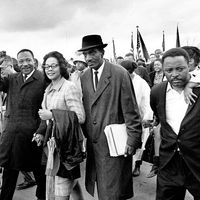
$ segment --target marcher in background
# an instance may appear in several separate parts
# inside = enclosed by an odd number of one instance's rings
[[[16,73],[13,67],[13,65],[12,58],[10,56],[6,55],[4,55],[3,61],[1,61],[0,67],[1,77],[7,77],[9,74]],[[4,115],[6,111],[6,93],[2,92],[0,94],[0,135],[1,135],[5,127],[4,119]],[[0,182],[0,188],[2,184],[2,176]],[[0,173],[2,173],[2,168],[0,168]]]
[[[56,51],[53,51],[44,56],[43,64],[43,68],[45,77],[50,84],[46,88],[42,104],[42,109],[39,110],[39,115],[42,120],[41,125],[45,124],[51,126],[52,118],[55,123],[55,127],[52,131],[48,131],[52,127],[43,130],[39,128],[36,132],[44,135],[44,130],[46,133],[44,141],[44,147],[47,145],[53,131],[56,146],[59,150],[59,161],[53,161],[59,166],[53,168],[55,179],[54,183],[55,187],[55,200],[68,200],[72,191],[73,191],[73,187],[77,184],[77,180],[80,176],[80,166],[78,160],[82,161],[82,152],[80,152],[79,143],[78,139],[80,133],[82,137],[82,132],[76,132],[74,131],[81,131],[78,129],[79,123],[82,124],[85,120],[85,114],[82,102],[82,97],[80,92],[73,82],[69,81],[69,75],[67,71],[66,64],[65,60],[62,54]],[[81,191],[76,190],[76,195],[79,195],[79,199],[83,199]],[[75,162],[68,163],[72,160]],[[37,137],[33,139],[37,141]]]
[[[152,53],[148,56],[150,56],[149,62],[147,64],[147,69],[148,73],[150,73],[154,71],[154,67],[152,66],[154,66],[154,62],[156,58],[154,53]]]
[[[151,83],[148,73],[147,69],[143,66],[143,64],[139,65],[138,65],[137,69],[135,69],[135,73],[137,74],[146,81],[149,85],[151,88]],[[135,59],[134,60],[134,55],[131,53],[129,53],[125,55],[124,60],[129,60],[134,61]]]
[[[121,62],[121,66],[123,66],[130,74],[134,88],[135,93],[138,106],[142,122],[143,127],[142,130],[142,143],[141,148],[138,149],[133,157],[135,162],[133,173],[132,173],[134,177],[139,176],[140,174],[140,167],[142,163],[142,159],[143,151],[145,150],[145,146],[147,139],[149,135],[149,126],[150,128],[152,121],[153,123],[153,111],[151,110],[150,103],[150,88],[146,81],[139,76],[133,71],[137,68],[137,64],[133,61],[127,60],[125,60]]]
[[[155,55],[156,59],[161,59],[163,54],[162,50],[160,49],[156,49],[155,51]]]
[[[200,108],[200,87],[193,88],[193,91],[197,97],[195,102],[190,105],[185,102],[184,93],[184,89],[190,78],[189,71],[189,57],[186,51],[180,48],[174,48],[165,52],[162,58],[163,69],[167,79],[167,82],[163,82],[152,88],[150,101],[153,111],[161,125],[160,133],[161,135],[161,140],[159,156],[160,156],[160,165],[157,176],[157,183],[156,200],[178,200],[184,200],[185,198],[186,189],[192,194],[195,200],[200,199],[200,144],[199,146],[200,136],[199,132],[200,128],[199,118]]]
[[[42,147],[39,147],[31,141],[34,133],[37,129],[40,123],[40,119],[38,113],[39,108],[40,108],[45,87],[45,83],[43,75],[35,69],[35,62],[33,52],[27,49],[23,49],[17,53],[18,62],[21,72],[11,74],[7,77],[1,77],[0,84],[0,90],[7,93],[5,120],[5,128],[0,139],[0,166],[4,167],[3,176],[2,188],[0,196],[0,200],[12,200],[16,185],[19,172],[20,170],[29,171],[33,171],[37,183],[36,196],[39,199],[45,199],[45,175],[41,165]]]
[[[200,58],[200,51],[197,47],[193,46],[184,46],[180,48],[183,48],[188,54],[190,59],[189,64],[189,70],[191,75],[194,76],[194,77],[199,76],[200,72],[200,66],[199,68]]]
[[[120,65],[121,63],[124,59],[122,56],[118,56],[116,59],[116,63]]]
[[[85,61],[83,54],[79,54],[81,55],[78,55],[75,57],[73,62],[75,66],[75,71],[71,74],[70,79],[71,81],[75,83],[78,88],[81,92],[82,94],[81,84],[80,77],[84,72],[87,68],[87,63]]]
[[[86,189],[93,197],[95,188],[95,181],[97,184],[97,191],[99,200],[123,200],[131,198],[133,195],[132,170],[132,156],[141,143],[141,134],[142,130],[140,117],[132,84],[131,79],[127,71],[120,66],[112,64],[104,60],[104,48],[108,45],[103,43],[100,35],[87,35],[82,38],[82,47],[79,51],[85,56],[85,60],[89,67],[81,77],[81,82],[83,94],[83,102],[86,113],[86,120],[83,126],[83,132],[87,139],[86,181]],[[126,123],[128,137],[124,155],[126,156],[111,157],[109,153],[108,145],[104,130],[107,125],[114,124],[122,124]]]
[[[155,59],[154,64],[154,71],[149,74],[149,75],[151,82],[152,86],[153,86],[160,83],[164,80],[166,80],[165,75],[164,77],[164,73],[162,67],[162,60],[160,59]]]

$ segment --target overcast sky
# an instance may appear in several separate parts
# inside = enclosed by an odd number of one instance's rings
[[[123,56],[130,51],[131,32],[133,32],[134,38],[134,46],[136,46],[136,26],[138,25],[139,29],[147,48],[148,52],[151,53],[157,48],[162,48],[162,32],[165,31],[166,50],[175,46],[176,40],[176,28],[178,22],[181,45],[194,45],[200,47],[200,0],[70,0],[0,0],[1,4],[0,9],[0,50],[6,50],[9,55],[16,57],[17,52],[23,48],[30,48],[41,62],[43,57],[47,53],[53,50],[61,51],[67,59],[74,56],[74,52],[81,48],[82,36],[89,34],[101,34],[104,43],[109,43],[105,49],[107,58],[112,57],[112,38],[114,38],[117,56]]]

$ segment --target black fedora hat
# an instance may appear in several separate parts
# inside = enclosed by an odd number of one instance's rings
[[[77,51],[84,51],[94,48],[100,47],[104,48],[108,45],[107,44],[103,44],[102,39],[100,35],[86,35],[88,36],[84,36],[82,39],[82,48]]]

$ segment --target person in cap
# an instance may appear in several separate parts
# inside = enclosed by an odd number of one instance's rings
[[[141,136],[142,130],[141,121],[133,87],[129,73],[125,69],[118,65],[111,64],[103,58],[104,54],[104,48],[108,45],[103,43],[100,35],[88,35],[83,37],[82,42],[82,48],[78,51],[82,52],[89,67],[81,77],[81,81],[83,96],[83,103],[86,114],[86,120],[83,126],[83,132],[87,139],[86,181],[85,182],[87,191],[92,195],[94,195],[95,183],[96,182],[99,200],[123,200],[131,198],[133,195],[132,170],[132,156],[141,143]],[[124,124],[126,125],[128,137],[124,153],[124,155],[116,157],[111,157],[109,151],[108,145],[104,130],[107,125],[114,124]]]
[[[82,94],[81,86],[80,77],[84,72],[87,68],[87,63],[85,61],[83,54],[79,54],[81,55],[77,55],[73,62],[75,66],[75,70],[71,75],[69,80],[70,80],[75,83],[78,88],[81,92]]]

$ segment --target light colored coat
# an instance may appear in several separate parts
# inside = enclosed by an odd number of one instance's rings
[[[95,181],[97,181],[99,198],[101,200],[116,200],[124,198],[125,199],[132,197],[133,193],[132,176],[132,156],[124,157],[125,156],[114,157],[110,157],[108,146],[104,130],[106,125],[117,123],[117,124],[126,123],[128,135],[127,143],[135,148],[137,148],[141,140],[141,122],[133,88],[130,77],[127,71],[120,66],[106,62],[96,90],[95,92],[93,88],[93,82],[91,69],[89,69],[81,76],[81,80],[83,95],[83,102],[86,114],[86,121],[83,127],[84,134],[87,138],[87,151],[86,174],[86,189],[92,196],[94,193],[94,189]]]
[[[52,110],[50,109],[67,110],[74,111],[76,114],[79,120],[79,123],[83,123],[85,120],[85,112],[83,106],[81,97],[81,93],[78,89],[73,82],[67,80],[62,77],[56,84],[57,85],[52,85],[52,83],[46,88],[42,104],[42,108]]]

